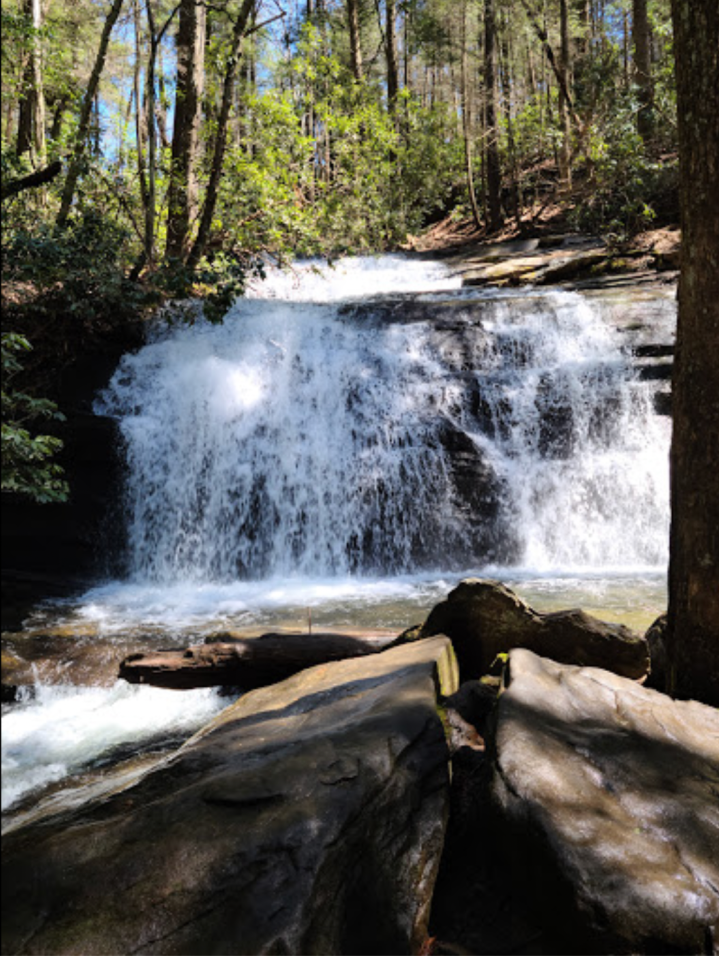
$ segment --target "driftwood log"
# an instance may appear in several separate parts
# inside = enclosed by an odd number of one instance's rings
[[[120,665],[119,676],[130,683],[144,684],[173,689],[186,689],[215,686],[226,686],[249,690],[281,681],[308,667],[342,659],[363,656],[383,650],[395,640],[391,635],[370,635],[361,637],[332,633],[309,634],[266,634],[259,637],[226,641],[213,641],[183,649],[162,650],[152,653],[137,653],[129,655]]]

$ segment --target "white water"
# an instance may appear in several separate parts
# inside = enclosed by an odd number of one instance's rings
[[[186,643],[213,629],[307,625],[310,611],[317,627],[385,627],[397,631],[420,620],[464,575],[480,573],[502,578],[541,609],[581,605],[611,618],[633,605],[662,609],[668,530],[668,421],[652,414],[651,384],[637,381],[617,332],[598,303],[568,292],[471,294],[442,265],[388,257],[378,260],[346,260],[324,277],[310,265],[290,274],[273,274],[230,312],[222,326],[158,327],[146,347],[123,360],[96,410],[119,418],[127,453],[128,576],[96,587],[76,606],[60,610],[70,624],[94,625],[100,638],[118,642],[129,631],[158,631]],[[117,686],[103,689],[46,689],[3,720],[3,806],[50,780],[60,778],[125,741],[197,727],[223,703],[208,691],[178,694]],[[365,305],[354,316],[343,307],[349,299],[421,290],[423,303],[466,302],[438,332],[437,315],[398,321],[374,317]],[[447,432],[461,439],[470,474],[456,479]],[[487,501],[487,516],[477,518],[477,500]]]
[[[309,274],[311,291],[323,304],[303,302],[301,289],[292,289],[293,301],[277,298],[277,285],[269,285],[269,298],[239,302],[219,328],[205,323],[159,331],[152,343],[124,360],[97,408],[119,418],[127,445],[130,576],[134,584],[203,586],[272,578],[342,578],[352,574],[390,576],[490,564],[518,565],[542,571],[660,567],[667,559],[667,425],[652,412],[650,387],[635,380],[617,333],[604,322],[600,307],[575,293],[557,292],[486,299],[481,315],[458,317],[461,341],[478,340],[473,368],[459,368],[431,321],[372,321],[371,311],[350,319],[328,301],[340,291],[377,288],[375,271],[355,265],[328,282]],[[445,448],[447,428],[462,436],[490,476],[488,496],[498,505],[482,522],[467,523],[467,512],[477,505],[453,477],[453,450]],[[436,267],[416,282],[424,287],[443,282]],[[391,272],[385,264],[379,275],[386,289]]]
[[[27,793],[62,779],[90,763],[109,756],[113,750],[131,742],[139,746],[151,739],[188,736],[227,704],[214,690],[194,690],[182,694],[156,688],[130,686],[122,680],[111,687],[35,686],[35,696],[8,709],[2,720],[2,810],[6,809]]]

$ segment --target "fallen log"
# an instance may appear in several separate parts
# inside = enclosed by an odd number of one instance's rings
[[[266,634],[259,637],[220,642],[216,641],[183,649],[163,650],[151,653],[134,653],[123,659],[118,676],[132,684],[144,684],[173,689],[186,689],[215,686],[236,687],[246,691],[284,680],[302,670],[319,664],[376,653],[387,647],[396,639],[390,635],[359,637],[333,633],[309,634]]]

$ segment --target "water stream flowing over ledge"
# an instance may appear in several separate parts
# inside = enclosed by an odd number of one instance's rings
[[[668,419],[655,412],[664,372],[642,366],[638,357],[671,345],[675,304],[667,293],[591,295],[562,291],[469,291],[441,264],[386,257],[345,261],[321,275],[310,265],[270,276],[232,309],[222,325],[157,325],[145,347],[124,358],[95,411],[118,418],[126,448],[127,482],[122,506],[128,534],[123,577],[100,584],[76,602],[44,608],[28,624],[29,641],[60,629],[97,660],[97,672],[107,674],[130,648],[185,643],[221,629],[242,630],[308,627],[308,608],[315,626],[399,630],[418,621],[465,575],[480,573],[503,579],[541,610],[581,605],[600,616],[644,627],[663,607],[668,534]],[[91,690],[50,689],[21,705],[2,759],[12,778],[4,803],[141,735],[136,716],[145,707],[147,737],[182,733],[192,712],[198,725],[223,702],[210,691],[186,699],[180,723],[144,689],[113,685]],[[49,705],[71,707],[77,703],[76,740],[55,752],[34,751],[31,725],[49,717]],[[44,682],[91,684],[61,658],[39,672]],[[120,724],[131,714],[125,731],[97,716],[113,708]],[[83,723],[111,727],[106,734],[82,731]]]

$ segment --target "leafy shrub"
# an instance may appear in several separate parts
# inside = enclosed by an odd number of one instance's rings
[[[51,460],[62,447],[62,441],[54,436],[30,433],[28,426],[40,419],[65,420],[54,403],[46,399],[37,398],[11,388],[11,379],[23,369],[17,354],[32,349],[25,336],[8,332],[2,334],[2,491],[18,493],[41,503],[66,501],[69,487],[62,477],[62,468]]]

